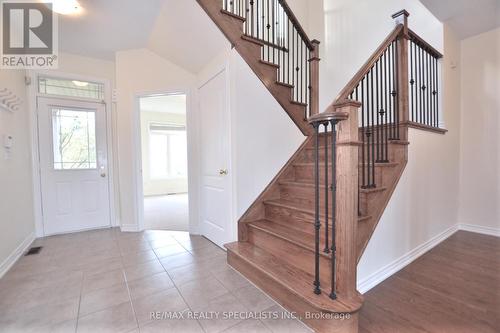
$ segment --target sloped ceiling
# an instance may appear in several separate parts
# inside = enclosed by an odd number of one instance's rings
[[[195,0],[165,0],[149,39],[149,49],[161,56],[168,59],[182,67],[196,73],[200,70],[212,59],[229,46],[227,40],[208,16],[196,2]]]
[[[455,32],[463,39],[500,27],[500,0],[420,0],[440,21],[448,23]]]
[[[226,39],[200,7],[194,0],[78,0],[84,9],[83,15],[77,16],[59,16],[59,43],[61,51],[101,59],[114,60],[115,52],[128,49],[147,48],[161,56],[195,74],[228,46]]]

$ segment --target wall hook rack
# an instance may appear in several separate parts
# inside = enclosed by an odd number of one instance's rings
[[[23,100],[13,93],[13,92],[6,88],[0,88],[0,108],[7,110],[5,111],[13,112],[17,111],[22,103],[23,103]]]

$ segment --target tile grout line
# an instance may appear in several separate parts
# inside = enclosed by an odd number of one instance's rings
[[[127,289],[127,291],[129,298],[130,305],[132,308],[132,310],[136,324],[137,325],[136,328],[140,330],[140,328],[137,316],[133,302],[131,296],[130,288],[129,287],[128,280],[126,277],[126,275],[124,269],[122,269],[122,273],[125,280],[125,284]],[[122,304],[124,304],[123,302]]]
[[[179,289],[177,284],[176,284],[166,268],[163,265],[160,258],[158,258],[158,255],[153,251],[157,257],[164,270],[171,280],[175,288],[182,299],[187,306],[190,311],[193,311],[191,307],[184,297]],[[174,240],[189,253],[193,255],[190,251],[183,246],[174,236],[173,238]],[[197,323],[203,332],[208,333],[198,320],[196,320]]]

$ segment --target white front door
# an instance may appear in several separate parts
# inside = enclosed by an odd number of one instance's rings
[[[110,216],[106,130],[106,115],[105,106],[99,103],[85,102],[47,98],[38,98],[38,115],[40,170],[44,231],[45,235],[71,232],[110,226]]]
[[[231,195],[230,190],[231,180],[229,166],[230,157],[229,128],[226,87],[226,72],[222,71],[199,88],[199,101],[201,152],[201,196],[200,225],[202,234],[220,246],[232,240],[231,215]]]

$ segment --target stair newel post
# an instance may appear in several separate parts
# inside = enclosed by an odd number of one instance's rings
[[[328,132],[328,123],[325,123],[324,126],[325,135],[324,142],[325,145],[324,150],[324,164],[325,162],[324,169],[325,199],[325,236],[324,253],[330,253],[329,240],[329,204],[328,206],[329,198],[329,193],[328,193],[330,189],[329,182],[328,157],[328,135],[326,135]],[[332,132],[336,125],[332,123]],[[332,221],[332,231],[334,228],[334,224]],[[332,172],[332,175],[336,174]]]
[[[345,298],[357,297],[356,281],[357,261],[357,236],[358,214],[359,166],[359,137],[358,110],[362,103],[355,101],[347,100],[333,105],[335,113],[344,115],[346,121],[338,121],[336,139],[332,139],[336,147],[335,156],[334,170],[336,177],[332,187],[334,191],[334,202],[332,206],[335,216],[335,241],[331,243],[335,249],[335,267],[331,268],[335,275],[335,286],[336,296],[341,296]]]
[[[319,199],[320,192],[319,189],[319,129],[321,123],[317,122],[312,124],[314,128],[315,152],[315,191],[315,225],[314,223],[315,231],[315,265],[314,263],[315,270],[314,277],[315,275],[314,284],[314,293],[319,294],[321,293],[319,276],[320,272],[319,252],[320,232],[321,222],[320,224],[319,207],[320,206]]]
[[[313,48],[310,52],[309,67],[310,65],[310,80],[309,86],[310,94],[310,115],[308,116],[313,116],[319,113],[319,64],[320,60],[319,55],[319,48],[320,42],[317,40],[313,40],[311,41]]]
[[[396,95],[398,109],[396,123],[397,133],[399,140],[407,140],[407,137],[400,137],[400,135],[407,136],[407,132],[405,131],[399,132],[400,124],[406,124],[409,120],[409,87],[408,58],[408,42],[410,38],[408,27],[408,18],[410,14],[406,10],[402,10],[392,15],[392,18],[395,19],[396,23],[403,25],[403,29],[397,39],[396,44],[396,63],[397,97]]]
[[[328,252],[332,251],[332,269],[331,292],[330,297],[336,299],[336,257],[335,253],[336,245],[336,226],[335,222],[337,217],[335,212],[336,208],[335,185],[336,166],[338,162],[336,155],[336,125],[339,121],[348,119],[349,114],[345,112],[340,112],[333,110],[311,116],[307,121],[314,127],[314,157],[315,163],[314,167],[315,185],[315,279],[314,283],[315,287],[314,291],[317,295],[321,293],[319,278],[320,236],[320,229],[321,225],[320,214],[320,177],[319,154],[319,129],[322,124],[325,129],[325,190],[325,226],[328,225],[328,208],[329,203],[328,196],[328,191],[332,190],[332,198],[333,202],[331,215],[332,215],[331,233],[332,237],[330,249]],[[328,132],[329,125],[331,125],[332,140],[332,151],[331,155],[332,161],[332,168],[331,172],[332,186],[328,186],[328,142],[329,139]],[[328,235],[325,236],[326,241],[325,248],[329,248]],[[328,227],[326,231],[328,234]],[[354,243],[354,249],[356,248]]]
[[[330,188],[327,187],[326,193],[330,189],[332,192],[332,215],[331,234],[332,232],[331,243],[331,287],[330,298],[334,300],[337,298],[336,289],[336,222],[336,218],[337,180],[336,162],[337,152],[337,126],[338,120],[335,119],[330,121],[332,129],[331,138],[332,143],[331,146],[331,155],[332,183]],[[327,163],[328,159],[326,154],[325,159],[325,163]],[[328,238],[326,238],[326,246],[328,246]],[[328,207],[328,201],[326,201],[325,206]],[[328,220],[328,214],[327,217]]]

